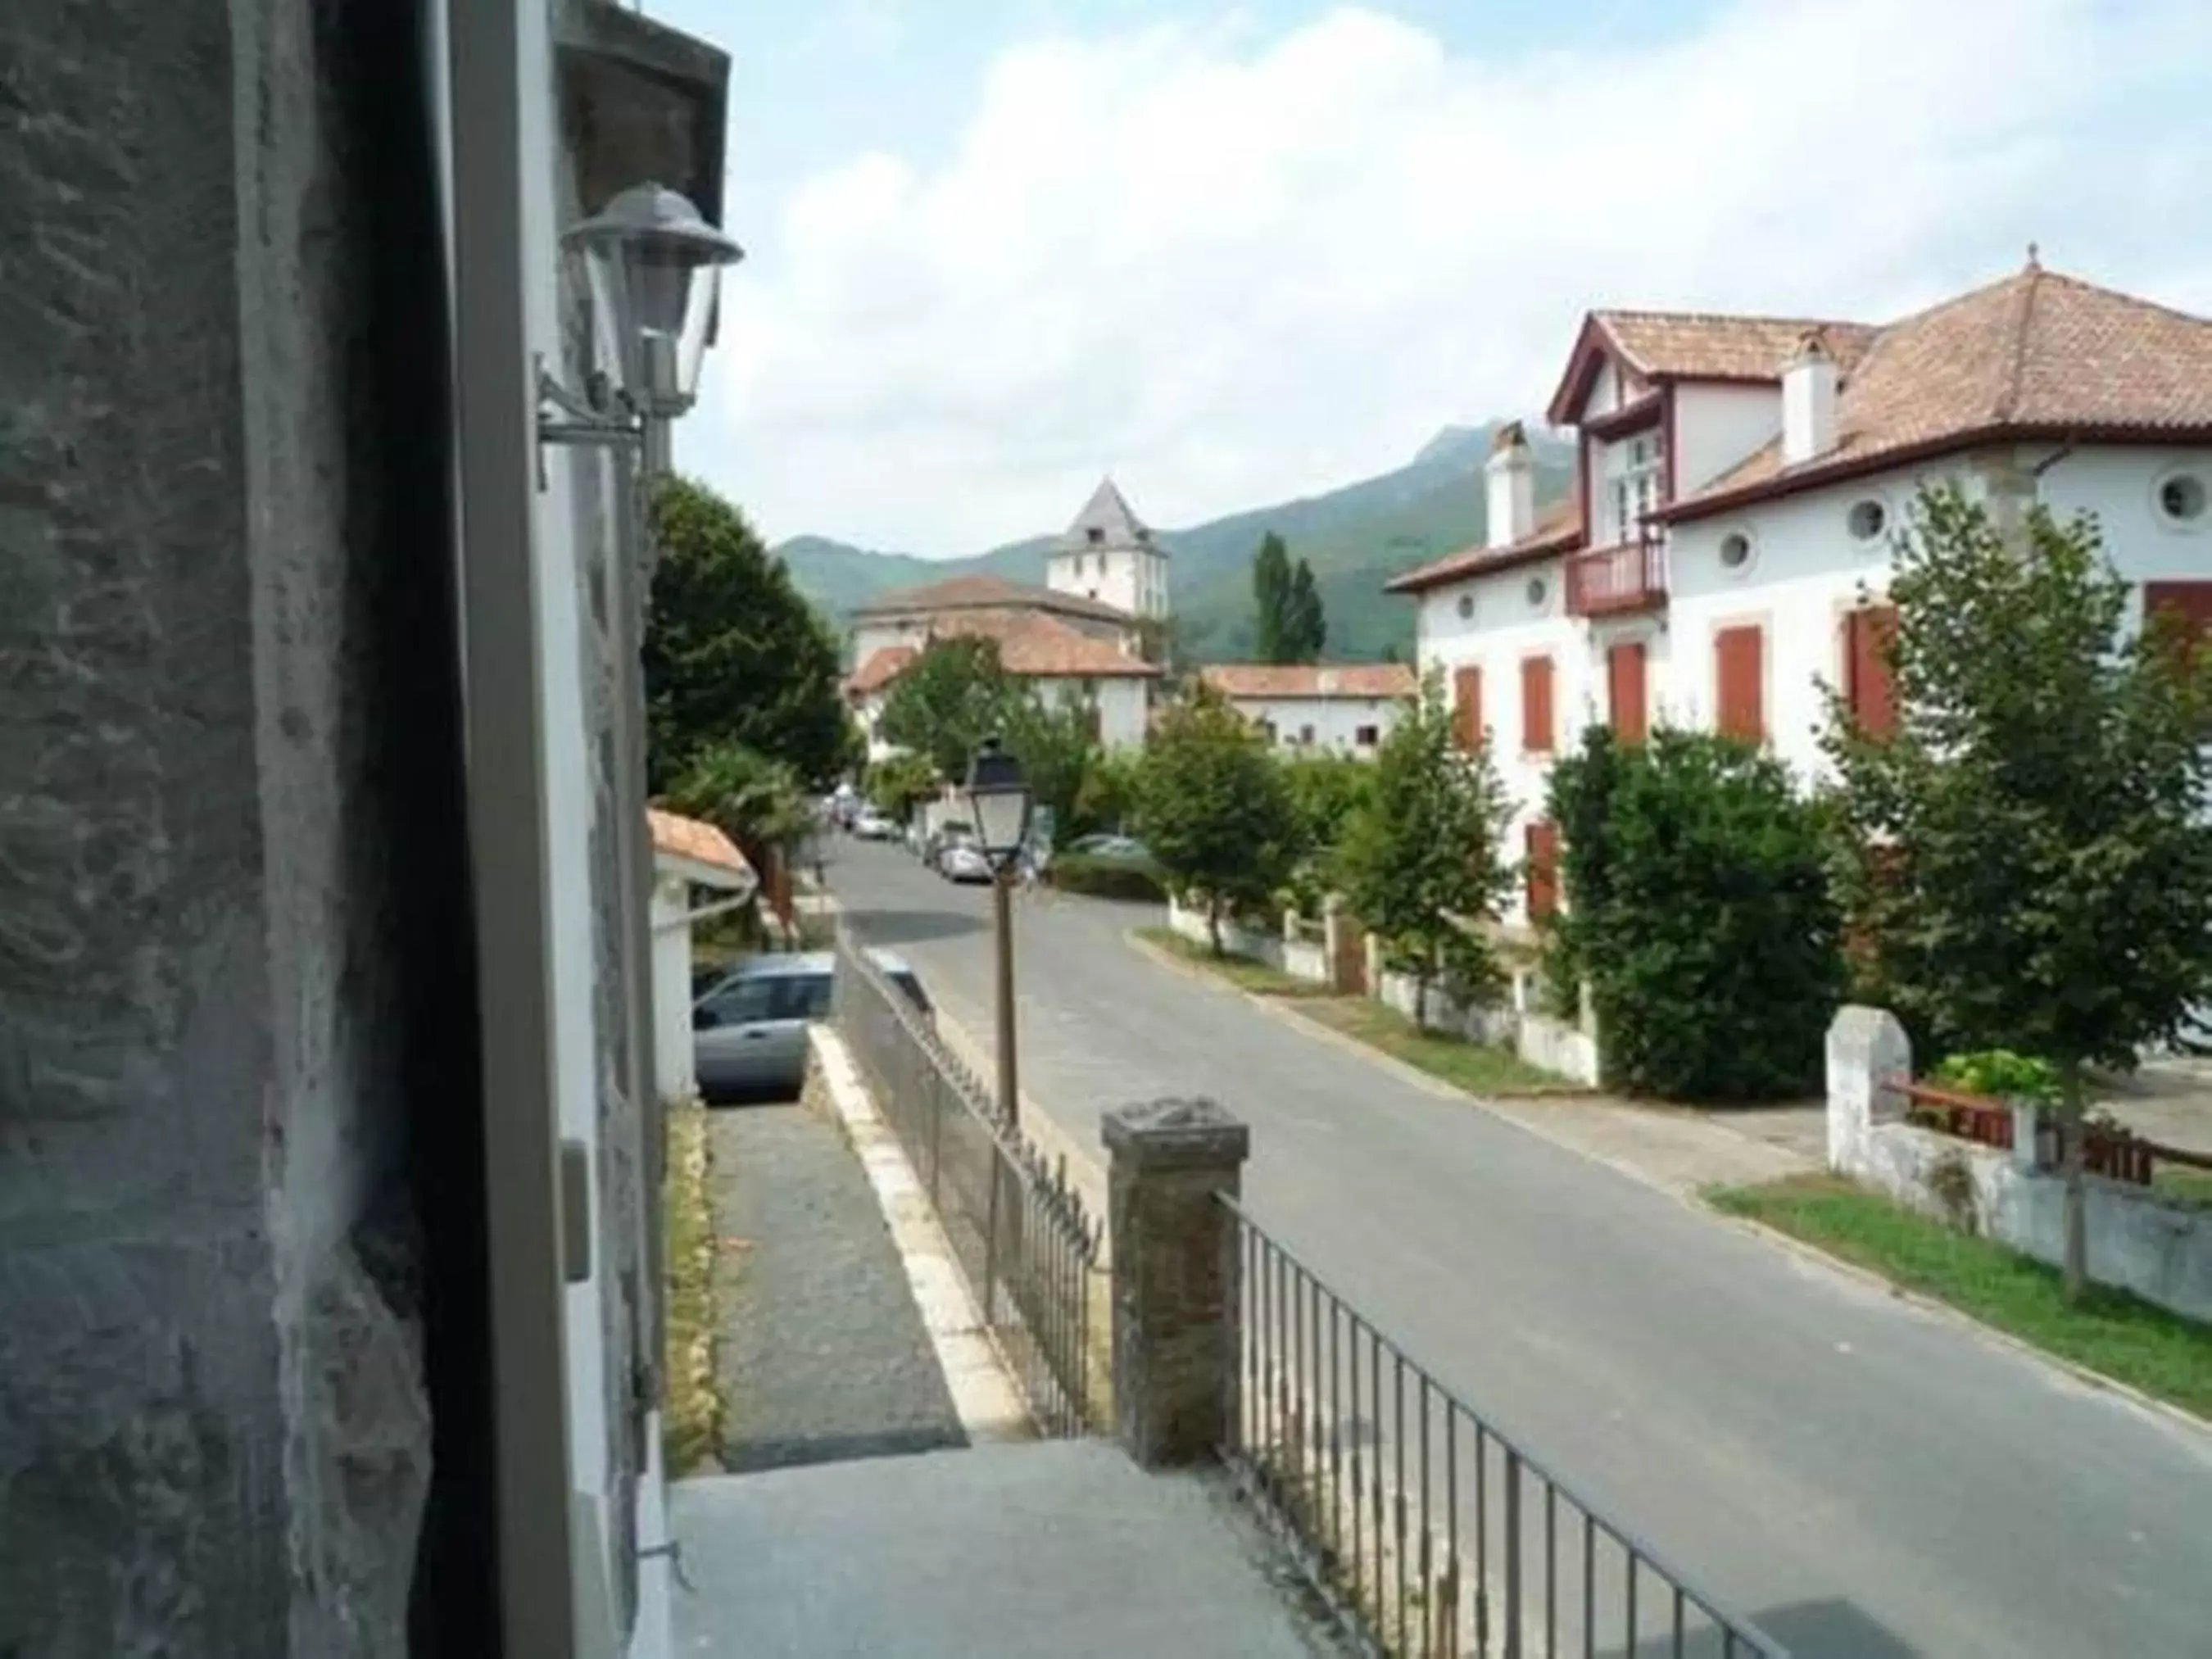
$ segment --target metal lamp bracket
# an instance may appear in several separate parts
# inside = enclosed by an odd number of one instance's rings
[[[545,367],[542,352],[533,357],[537,380],[538,486],[542,490],[548,486],[544,458],[545,445],[562,445],[641,448],[645,442],[645,422],[630,406],[629,398],[611,386],[604,372],[594,371],[584,392],[571,390]]]

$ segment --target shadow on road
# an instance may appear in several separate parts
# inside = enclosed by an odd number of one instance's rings
[[[867,943],[883,947],[970,935],[983,931],[987,924],[982,918],[951,911],[875,910],[854,907],[844,913],[845,918]]]

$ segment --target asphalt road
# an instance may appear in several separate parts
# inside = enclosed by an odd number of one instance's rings
[[[1210,1094],[1253,1126],[1247,1200],[1263,1224],[1435,1372],[1595,1501],[1805,1659],[1966,1659],[1972,1656],[2212,1656],[2212,1437],[2096,1389],[1482,1112],[1427,1093],[1215,988],[1145,960],[1120,937],[1154,916],[1139,908],[1053,896],[1016,908],[1024,1091],[1089,1146],[1104,1109],[1164,1095]],[[988,892],[943,883],[897,848],[839,842],[830,880],[863,935],[908,957],[943,1008],[983,1042],[990,1041]]]

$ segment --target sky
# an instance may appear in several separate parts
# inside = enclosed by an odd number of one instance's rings
[[[724,281],[722,325],[696,410],[678,427],[677,461],[742,504],[772,542],[805,532],[931,557],[963,554],[1064,526],[1109,471],[1149,521],[1168,528],[1341,484],[1402,464],[1441,426],[1541,411],[1585,310],[1613,305],[1886,319],[2014,272],[2034,241],[2046,266],[2212,316],[2212,4],[2189,0],[1383,0],[1348,6],[1260,0],[643,0],[647,14],[719,44],[732,55],[726,224],[749,255]]]

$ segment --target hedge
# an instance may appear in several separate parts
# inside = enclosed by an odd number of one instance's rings
[[[1168,896],[1159,871],[1150,864],[1133,864],[1121,860],[1105,860],[1079,854],[1056,855],[1048,870],[1048,881],[1059,890],[1104,898],[1163,903]]]

